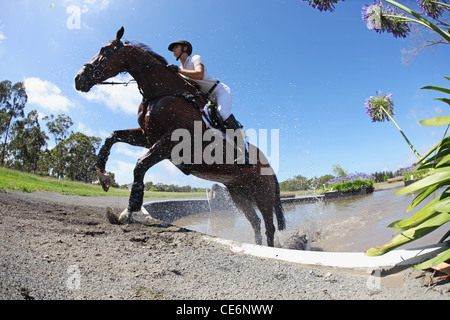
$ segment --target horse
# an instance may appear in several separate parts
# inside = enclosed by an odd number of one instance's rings
[[[260,210],[265,225],[267,245],[273,247],[275,230],[274,219],[275,214],[280,232],[287,227],[280,198],[280,190],[277,178],[264,154],[252,144],[247,145],[253,164],[249,165],[241,165],[229,160],[229,152],[220,154],[219,150],[234,150],[229,141],[210,134],[209,142],[205,137],[210,129],[204,116],[204,107],[207,103],[207,97],[191,83],[169,68],[166,59],[152,51],[149,47],[121,41],[125,31],[123,27],[117,33],[115,38],[101,48],[100,52],[81,68],[75,78],[75,89],[82,92],[89,92],[95,85],[104,84],[106,80],[116,76],[120,73],[129,73],[137,83],[143,99],[138,109],[138,128],[114,131],[105,141],[99,152],[94,168],[97,172],[99,180],[105,192],[109,189],[110,179],[105,173],[106,164],[113,143],[121,142],[148,149],[147,153],[138,160],[133,173],[134,177],[128,206],[120,215],[118,219],[119,223],[128,223],[133,215],[142,209],[144,193],[144,174],[154,165],[167,158],[186,174],[190,174],[203,179],[223,183],[227,188],[234,203],[245,215],[254,230],[255,244],[262,245],[261,220],[256,213],[255,206]],[[180,137],[195,137],[188,148],[180,148]],[[203,156],[212,147],[215,161],[209,161]],[[178,150],[178,157],[173,150]]]

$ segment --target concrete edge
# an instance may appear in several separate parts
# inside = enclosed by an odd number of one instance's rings
[[[278,260],[296,264],[316,266],[355,270],[382,269],[388,269],[396,267],[401,268],[406,268],[417,264],[429,259],[434,255],[449,249],[450,247],[449,242],[412,249],[394,250],[382,256],[374,257],[370,257],[361,252],[334,252],[306,251],[278,248],[274,248],[251,244],[237,242],[205,235],[203,238],[207,241],[217,243],[229,248],[233,253],[245,254],[257,257]]]
[[[443,243],[412,249],[394,250],[378,257],[371,257],[367,256],[362,252],[335,252],[307,251],[279,248],[274,248],[229,240],[203,234],[203,239],[207,241],[217,243],[229,248],[232,252],[250,255],[257,257],[278,260],[296,264],[327,267],[355,270],[406,268],[420,263],[429,259],[433,256],[450,248],[450,242]],[[168,200],[163,201],[147,203],[143,205],[144,216],[154,219],[163,220],[174,214],[169,223],[185,215],[189,215],[199,211],[199,207],[209,206],[208,200]],[[161,213],[164,215],[160,217],[154,213]],[[148,211],[153,212],[150,215]]]

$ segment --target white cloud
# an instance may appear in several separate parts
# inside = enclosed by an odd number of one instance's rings
[[[101,11],[105,9],[109,6],[110,2],[110,0],[84,0],[83,2],[86,7],[91,8],[96,11]]]
[[[110,85],[96,86],[88,93],[80,93],[82,97],[89,101],[104,104],[110,109],[117,112],[123,112],[129,115],[137,115],[137,111],[142,98],[136,85],[133,84],[126,87],[122,85]],[[119,75],[110,81],[121,82],[128,82],[131,78],[127,75]]]
[[[102,139],[106,139],[111,133],[109,132],[103,131],[105,130],[100,130],[99,134]]]
[[[80,7],[83,11],[87,11],[90,9],[96,12],[99,12],[107,8],[108,8],[109,4],[110,4],[111,0],[65,0],[65,4],[68,5],[75,5]]]
[[[131,163],[120,160],[112,160],[107,164],[106,171],[114,172],[116,182],[120,184],[125,184],[133,182],[133,172],[136,165],[136,162]],[[171,178],[167,175],[166,166],[165,168],[164,162],[158,164],[154,166],[146,173],[145,177],[144,182],[150,181],[154,183],[175,184],[175,185],[180,184],[179,180],[175,179],[175,177]]]
[[[182,174],[180,170],[174,165],[169,161],[167,160],[160,163],[163,169],[167,174],[168,175],[174,177],[179,176]]]
[[[136,160],[143,156],[148,150],[143,148],[139,148],[133,147],[130,150],[130,145],[123,143],[118,143],[115,150],[114,151],[115,153],[125,155],[132,158]]]
[[[3,40],[7,39],[7,38],[3,32],[3,30],[2,32],[4,26],[3,25],[3,24],[0,24],[0,44],[1,44]],[[0,22],[1,23],[1,19]]]
[[[135,163],[129,163],[122,161],[118,160],[114,160],[114,161],[109,162],[106,168],[106,171],[111,172],[113,172],[115,176],[115,181],[119,183],[119,184],[123,184],[132,183],[133,181],[133,171],[135,167]]]
[[[88,127],[83,123],[79,122],[77,126],[77,131],[86,134],[88,136],[96,136],[96,135],[95,131]]]
[[[28,103],[35,104],[39,106],[45,110],[51,113],[68,113],[70,107],[73,107],[74,105],[69,99],[61,94],[62,92],[60,88],[54,84],[48,81],[37,78],[26,78],[24,81],[28,98]]]

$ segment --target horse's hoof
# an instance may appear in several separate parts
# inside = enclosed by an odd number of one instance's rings
[[[131,222],[131,215],[132,213],[126,209],[120,214],[118,220],[120,224],[127,224]]]
[[[110,185],[111,180],[109,176],[105,174],[96,166],[95,169],[101,185],[104,191],[107,192],[109,191]]]

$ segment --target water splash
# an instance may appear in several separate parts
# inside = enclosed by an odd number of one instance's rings
[[[211,190],[211,196],[212,194],[212,189],[205,188],[206,196],[208,202],[209,208],[208,220],[207,225],[207,234],[211,234],[211,228],[213,228],[212,223],[214,223],[214,221],[210,218],[212,218],[212,214],[211,199],[209,193]]]

